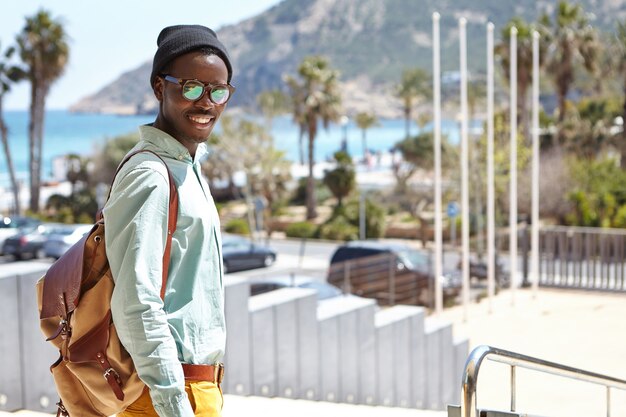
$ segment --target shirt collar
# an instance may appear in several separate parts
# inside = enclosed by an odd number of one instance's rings
[[[193,162],[187,148],[169,134],[151,125],[143,125],[139,127],[140,135],[140,139],[151,144],[161,150],[166,154],[171,157],[178,160],[187,160],[195,163],[203,158],[208,152],[207,145],[204,143],[199,144]]]

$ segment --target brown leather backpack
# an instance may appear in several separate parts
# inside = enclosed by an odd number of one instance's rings
[[[38,303],[40,314],[40,326],[48,341],[59,349],[60,357],[51,367],[57,390],[61,398],[57,415],[77,417],[88,416],[109,416],[120,412],[139,398],[145,386],[138,376],[131,357],[120,342],[111,318],[110,303],[114,285],[106,254],[104,237],[105,229],[104,219],[101,218],[86,235],[53,264],[42,279],[37,284]],[[164,296],[170,257],[171,240],[176,227],[178,211],[178,193],[172,176],[168,168],[170,193],[169,201],[168,233],[163,259],[163,279],[160,298]],[[135,152],[127,156],[118,167],[117,172],[135,153],[150,152],[166,163],[154,152],[144,150]]]

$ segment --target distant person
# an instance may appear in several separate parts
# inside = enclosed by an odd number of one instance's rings
[[[201,173],[200,162],[207,152],[205,144],[235,89],[231,86],[232,68],[227,51],[212,29],[196,25],[182,25],[163,28],[158,37],[150,81],[159,105],[158,115],[152,124],[140,126],[140,142],[133,148],[152,150],[163,158],[172,173],[179,196],[178,223],[172,239],[170,264],[164,299],[160,295],[162,280],[162,261],[167,232],[169,188],[166,168],[156,156],[145,152],[133,156],[116,177],[110,197],[103,211],[107,227],[105,241],[115,287],[111,303],[112,316],[120,339],[132,357],[139,375],[147,387],[142,396],[118,416],[159,416],[163,417],[220,416],[223,400],[220,383],[223,372],[222,360],[225,348],[224,300],[220,226],[218,214],[208,186]]]

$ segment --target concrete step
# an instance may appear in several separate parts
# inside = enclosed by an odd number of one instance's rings
[[[377,417],[381,416],[390,417],[444,417],[448,414],[443,411],[426,411],[411,409],[371,406],[301,400],[295,400],[279,398],[270,398],[249,396],[245,397],[226,394],[225,399],[225,405],[223,411],[223,417],[235,417],[259,414],[259,410],[263,410],[262,414],[274,417],[318,417],[322,415],[326,417]],[[49,417],[54,414],[48,414],[24,410],[11,413],[0,411],[0,417]]]

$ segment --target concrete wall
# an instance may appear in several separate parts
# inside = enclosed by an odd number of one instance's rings
[[[37,411],[52,411],[57,408],[53,405],[59,400],[49,367],[58,357],[58,353],[52,345],[46,342],[40,330],[35,285],[49,265],[43,264],[22,264],[21,268],[6,268],[0,276],[0,325],[3,330],[0,340],[0,355],[3,359],[4,372],[0,372],[0,410],[27,409]]]
[[[316,302],[314,291],[294,288],[284,289],[250,298],[246,308],[239,295],[247,293],[245,282],[234,279],[227,286],[228,356],[226,360],[227,373],[225,391],[231,393],[311,399],[335,402],[444,410],[447,404],[459,404],[461,376],[469,347],[467,339],[453,340],[452,324],[427,317],[423,307],[402,306],[380,309],[373,300],[349,296]],[[232,291],[238,293],[236,306],[228,306]],[[236,388],[245,385],[248,374],[251,388],[247,391]],[[249,363],[249,373],[242,372],[244,363]],[[250,337],[246,337],[242,329],[248,329]],[[237,349],[229,348],[236,343]],[[242,336],[239,341],[235,333]]]
[[[452,340],[452,325],[426,316],[422,307],[402,306],[380,309],[373,300],[347,296],[318,302],[314,290],[289,288],[249,298],[249,287],[245,280],[228,276],[225,290],[227,330],[225,393],[242,395],[275,396],[360,404],[444,410],[447,404],[459,404],[461,376],[469,348],[467,339]],[[36,305],[35,284],[49,265],[16,264],[20,269],[6,269],[0,277],[0,318],[4,334],[0,341],[0,357],[4,358],[5,372],[0,373],[0,410],[29,409],[39,411],[53,411],[57,396],[49,367],[58,357],[56,350],[45,341],[40,331]]]

